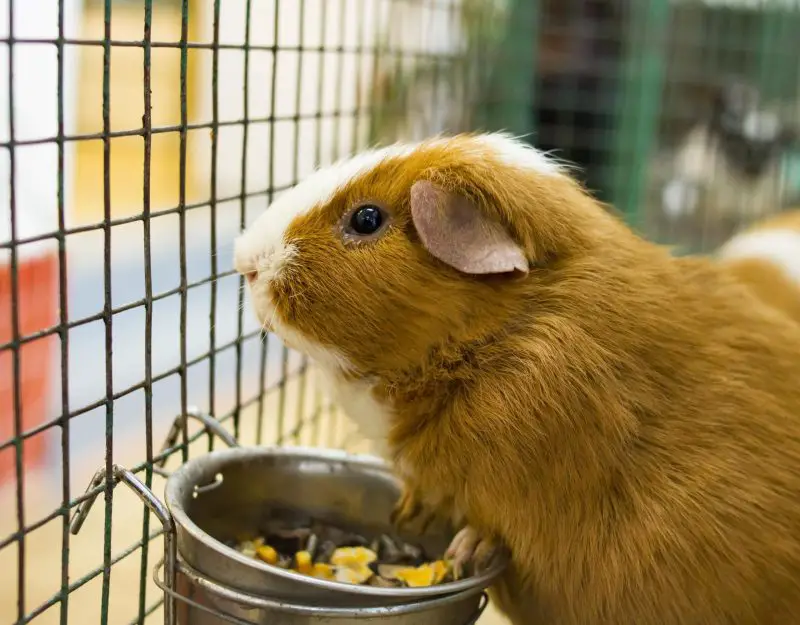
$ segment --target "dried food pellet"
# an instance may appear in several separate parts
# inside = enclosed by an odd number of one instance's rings
[[[369,540],[361,535],[317,522],[309,522],[308,526],[298,527],[281,520],[267,521],[264,526],[267,531],[260,536],[244,535],[229,543],[242,554],[272,565],[320,579],[388,588],[399,587],[425,587],[450,581],[455,578],[451,562],[443,560],[428,561],[422,548],[384,534]]]

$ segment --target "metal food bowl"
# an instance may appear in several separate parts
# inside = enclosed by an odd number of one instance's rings
[[[243,448],[211,417],[192,410],[177,419],[159,457],[165,459],[177,440],[180,427],[190,417],[201,421],[210,435],[214,434],[232,448],[192,459],[170,475],[156,465],[152,469],[167,476],[164,504],[133,472],[114,464],[109,475],[104,468],[96,473],[72,521],[72,532],[77,534],[99,492],[122,482],[136,493],[161,522],[164,534],[164,559],[154,570],[155,583],[164,591],[164,625],[355,625],[378,621],[389,625],[474,625],[486,605],[485,590],[501,575],[509,560],[502,551],[483,574],[424,588],[388,588],[340,583],[297,574],[243,555],[225,543],[238,535],[256,532],[276,510],[294,510],[308,517],[367,536],[387,533],[390,515],[400,495],[400,485],[382,460],[369,456],[353,456],[341,451],[299,448]],[[403,540],[420,545],[430,554],[444,553],[452,537],[450,530],[432,528],[423,536],[400,536]]]
[[[193,570],[179,558],[177,567],[176,588],[179,599],[176,609],[175,625],[280,625],[359,625],[373,623],[384,625],[475,625],[487,604],[487,598],[478,588],[430,599],[386,606],[372,607],[338,607],[312,606],[249,595],[221,585]],[[164,587],[157,579],[159,586]]]
[[[355,585],[300,575],[243,555],[224,543],[235,536],[254,531],[277,509],[294,509],[319,519],[369,535],[386,531],[391,512],[400,494],[400,485],[383,461],[369,456],[355,456],[334,450],[294,448],[240,448],[211,452],[188,462],[169,477],[165,493],[166,504],[175,522],[179,553],[189,566],[227,586],[255,595],[301,602],[308,605],[363,607],[401,604],[472,591],[479,592],[492,584],[506,566],[506,558],[502,554],[482,574],[460,580],[422,588],[389,588]],[[453,536],[440,530],[420,537],[402,537],[421,546],[429,553],[443,554]]]

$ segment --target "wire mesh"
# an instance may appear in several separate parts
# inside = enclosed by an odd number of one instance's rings
[[[711,252],[736,231],[750,223],[791,206],[798,198],[796,131],[799,123],[797,58],[800,42],[793,36],[800,17],[800,5],[795,2],[681,2],[672,4],[661,23],[666,26],[659,40],[661,52],[649,60],[656,88],[655,114],[651,123],[652,133],[631,132],[626,140],[629,145],[652,137],[653,145],[631,151],[647,167],[631,177],[642,189],[621,202],[631,215],[638,200],[641,207],[636,220],[649,236],[689,252]],[[720,88],[735,82],[751,93],[732,97],[730,91]],[[630,104],[634,110],[641,110],[642,98]],[[622,186],[631,187],[622,174]]]
[[[746,184],[743,203],[724,214],[701,210],[677,216],[665,208],[664,189],[679,176],[680,155],[714,115],[709,87],[725,74],[738,74],[757,87],[789,127],[797,123],[798,8],[796,4],[590,0],[0,0],[0,79],[7,93],[0,134],[1,203],[0,250],[0,508],[0,617],[9,623],[154,623],[161,617],[161,597],[148,575],[162,549],[160,531],[135,499],[104,486],[105,513],[94,512],[80,536],[69,535],[69,519],[95,469],[123,463],[158,493],[164,481],[152,468],[163,457],[173,466],[214,447],[201,431],[185,425],[175,446],[157,451],[174,417],[195,405],[215,415],[242,442],[360,447],[347,423],[323,393],[312,365],[260,329],[248,313],[242,280],[231,269],[232,238],[275,198],[319,165],[377,143],[471,129],[509,129],[577,164],[587,186],[653,238],[693,249],[711,249],[725,234],[728,220],[738,225],[763,213],[747,210],[762,182],[768,210],[778,211],[799,189],[796,153],[788,146],[763,176]],[[698,166],[691,182],[706,193],[730,183],[730,169]],[[706,140],[701,163],[725,162],[725,149]]]
[[[0,143],[8,158],[8,236],[0,239],[0,248],[8,260],[10,333],[0,337],[1,354],[9,357],[12,404],[1,415],[14,421],[0,442],[0,453],[11,458],[9,523],[0,541],[0,555],[7,584],[0,601],[5,622],[139,622],[160,617],[161,600],[148,575],[162,540],[147,511],[131,498],[104,485],[105,508],[80,536],[70,536],[67,523],[76,506],[94,493],[78,494],[96,467],[124,463],[157,493],[164,483],[152,467],[165,455],[179,463],[212,447],[186,426],[175,447],[160,455],[157,446],[173,418],[195,404],[212,413],[243,442],[346,445],[348,429],[320,392],[310,365],[262,332],[247,313],[242,281],[231,268],[231,239],[261,210],[315,166],[351,153],[372,142],[441,131],[450,120],[409,124],[409,111],[436,110],[443,91],[436,86],[460,62],[459,20],[463,20],[460,2],[220,0],[38,1],[6,0],[3,40],[8,90],[7,132]],[[59,398],[33,414],[25,366],[46,366],[31,349],[43,343],[59,352],[56,365],[39,392]],[[26,115],[23,132],[16,112],[35,104],[24,74],[41,71],[52,109]],[[31,284],[54,295],[55,318],[24,323],[37,303],[27,294]],[[45,200],[35,194],[24,153],[44,158],[55,148],[54,166],[40,173]],[[391,89],[424,66],[425,77],[399,101],[374,92],[379,81]],[[56,268],[52,279],[25,271],[29,257],[43,258]],[[48,453],[32,457],[32,441],[44,441]],[[34,223],[19,227],[28,206],[38,215]],[[61,482],[58,497],[50,491],[52,481]],[[461,81],[472,68],[461,62]]]

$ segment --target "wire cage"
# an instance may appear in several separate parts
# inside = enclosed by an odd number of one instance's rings
[[[645,186],[640,222],[651,237],[682,247],[687,252],[711,252],[739,228],[793,205],[799,198],[797,169],[798,77],[796,60],[800,45],[793,35],[800,19],[800,6],[795,2],[730,2],[676,2],[668,14],[664,53],[652,61],[653,82],[661,85],[658,98],[652,104],[652,135],[657,139],[649,152],[639,154],[648,169],[641,184]]]
[[[278,196],[317,166],[375,144],[445,132],[507,129],[575,163],[587,187],[650,237],[690,250],[710,251],[734,227],[790,204],[800,190],[797,152],[791,140],[771,144],[758,175],[739,178],[716,124],[718,81],[732,74],[756,90],[788,138],[797,121],[800,8],[793,2],[578,0],[0,0],[0,212],[0,509],[0,618],[7,623],[147,623],[163,621],[163,596],[149,574],[164,549],[161,528],[136,498],[107,481],[84,490],[98,467],[125,466],[155,493],[163,490],[160,461],[172,468],[215,447],[214,438],[190,422],[162,449],[175,417],[194,409],[213,415],[242,444],[305,444],[369,451],[318,384],[313,365],[262,332],[249,313],[241,278],[231,270],[233,237]],[[105,496],[78,536],[69,532],[75,507],[99,492]],[[741,178],[736,205],[705,210],[691,193],[707,199]]]

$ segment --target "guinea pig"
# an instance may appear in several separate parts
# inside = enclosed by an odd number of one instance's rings
[[[790,210],[761,221],[733,237],[720,248],[717,254],[718,259],[727,267],[728,271],[749,287],[762,302],[786,314],[800,324],[800,210]]]
[[[782,160],[786,153],[797,145],[796,133],[777,112],[766,106],[758,90],[739,79],[731,79],[713,90],[709,103],[707,119],[700,120],[682,141],[672,158],[672,177],[663,188],[662,209],[673,219],[690,214],[700,213],[716,220],[746,220],[763,217],[785,201],[782,174]]]
[[[501,548],[508,551],[511,563],[491,592],[494,600],[515,625],[782,625],[800,620],[800,325],[762,302],[720,263],[707,257],[678,257],[641,238],[590,196],[557,161],[503,133],[442,137],[370,151],[323,168],[281,196],[235,241],[235,268],[246,277],[254,309],[264,326],[313,359],[330,381],[338,404],[382,449],[407,487],[395,517],[403,524],[423,511],[462,527],[450,549],[458,562],[479,565]]]

